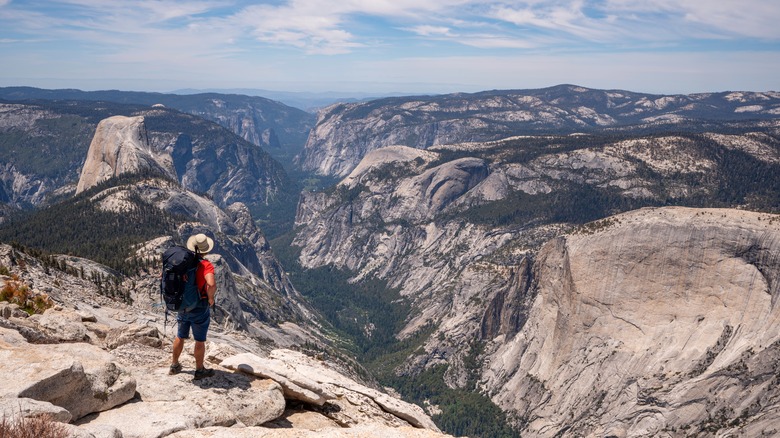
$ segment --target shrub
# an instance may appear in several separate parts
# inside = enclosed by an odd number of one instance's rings
[[[3,417],[0,421],[0,438],[68,438],[70,435],[63,425],[52,420],[47,416],[33,418],[20,418],[14,421],[10,421]]]
[[[34,292],[27,286],[22,283],[18,280],[11,280],[6,282],[5,286],[0,291],[0,301],[6,301],[12,303],[18,304],[22,309],[31,314],[36,313],[42,313],[47,309],[54,305],[53,301],[46,294]]]

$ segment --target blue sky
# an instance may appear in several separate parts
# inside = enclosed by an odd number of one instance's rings
[[[0,0],[0,86],[26,85],[50,88],[108,89],[166,91],[184,88],[213,89],[250,88],[292,91],[309,91],[434,93],[496,89],[540,88],[565,83],[604,89],[617,89],[664,94],[735,90],[780,91],[780,0],[563,0],[543,1],[441,0],[277,0],[258,2],[219,0],[186,1],[164,0],[115,1],[107,0],[24,1]]]

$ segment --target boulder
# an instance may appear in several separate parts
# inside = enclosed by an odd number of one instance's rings
[[[9,319],[0,318],[0,327],[8,330],[2,331],[3,335],[3,339],[12,344],[16,342],[42,344],[48,344],[57,343],[57,340],[45,334],[36,328],[36,324],[29,320],[34,320],[34,318],[22,319],[13,317]]]
[[[83,323],[81,315],[71,311],[63,311],[52,308],[46,310],[42,316],[36,321],[42,332],[59,342],[83,342],[88,340],[87,329]]]
[[[316,360],[297,352],[281,349],[272,351],[269,358],[262,358],[250,353],[241,354],[224,360],[221,365],[227,368],[238,370],[255,375],[273,379],[282,385],[286,397],[304,402],[322,406],[327,402],[340,408],[328,414],[342,425],[351,425],[369,422],[383,422],[390,426],[400,426],[397,417],[416,427],[439,431],[436,426],[420,407],[389,396],[379,391],[360,384],[349,378],[338,373]]]
[[[157,327],[149,325],[133,324],[125,326],[117,327],[109,330],[106,336],[105,343],[107,348],[111,350],[115,349],[120,346],[130,343],[136,343],[153,347],[160,347],[162,344],[162,337]]]
[[[15,303],[4,302],[0,302],[0,317],[7,319],[13,317],[20,318],[24,318],[28,316],[28,315],[25,311],[21,309],[19,305]]]
[[[17,347],[25,345],[28,343],[26,338],[20,333],[8,324],[8,321],[0,319],[0,347],[5,348],[13,346]]]
[[[92,345],[81,343],[74,343],[65,345],[34,345],[30,344],[18,347],[3,348],[0,352],[0,374],[16,376],[14,379],[0,379],[0,396],[10,398],[28,398],[48,402],[66,409],[74,420],[93,412],[109,409],[127,401],[134,396],[136,385],[135,380],[115,364],[111,355]]]
[[[337,398],[334,394],[318,382],[302,374],[289,365],[277,360],[262,358],[251,353],[245,353],[224,359],[220,365],[227,368],[240,371],[260,377],[274,380],[282,386],[286,398],[321,406],[328,400]]]
[[[48,402],[25,398],[0,398],[0,417],[12,422],[20,418],[32,418],[47,417],[54,421],[64,423],[69,423],[73,416],[65,409]]]
[[[83,426],[78,426],[70,424],[62,424],[61,427],[66,431],[68,438],[123,438],[122,432],[118,429],[112,426],[106,425],[93,426],[89,425]]]

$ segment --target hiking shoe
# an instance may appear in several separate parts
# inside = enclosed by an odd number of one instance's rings
[[[173,375],[177,374],[182,371],[182,365],[179,363],[175,363],[177,364],[172,364],[169,369],[169,375]]]
[[[213,369],[209,369],[204,367],[205,368],[198,369],[195,371],[193,380],[199,380],[205,378],[210,377],[214,375],[214,371]]]

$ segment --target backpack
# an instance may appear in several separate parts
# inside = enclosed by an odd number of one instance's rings
[[[162,258],[163,264],[163,271],[160,283],[160,292],[167,311],[176,312],[189,312],[197,307],[202,298],[196,284],[196,273],[199,262],[197,255],[192,251],[182,246],[173,246],[165,251]]]

